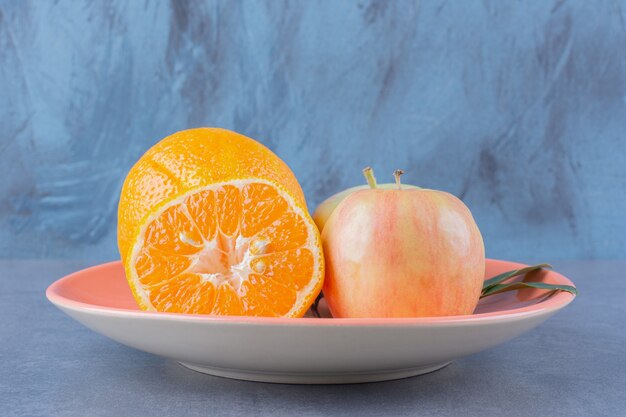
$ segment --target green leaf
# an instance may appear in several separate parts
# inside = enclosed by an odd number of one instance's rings
[[[567,285],[563,285],[551,284],[539,282],[512,282],[514,283],[502,284],[496,284],[491,286],[483,291],[480,298],[504,292],[517,290],[525,288],[533,288],[551,290],[560,290],[569,292],[575,295],[578,295],[578,291],[575,287]]]
[[[324,297],[323,292],[320,292],[311,306],[310,309],[314,317],[320,318],[319,307],[319,303]]]
[[[543,263],[544,264],[539,264],[503,273],[496,276],[487,280],[483,284],[483,293],[490,287],[494,285],[502,283],[502,282],[514,277],[527,274],[527,273],[531,272],[545,268],[552,268],[551,264]]]

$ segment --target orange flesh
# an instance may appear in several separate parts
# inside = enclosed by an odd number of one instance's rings
[[[140,287],[153,308],[159,311],[197,314],[271,316],[284,316],[297,309],[301,291],[317,276],[313,252],[308,249],[310,229],[300,213],[292,210],[290,204],[270,185],[258,182],[248,182],[240,186],[228,184],[187,194],[182,202],[168,207],[148,224],[143,235],[143,242],[133,262]]]

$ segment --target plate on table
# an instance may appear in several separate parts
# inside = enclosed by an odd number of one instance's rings
[[[265,382],[313,384],[370,382],[397,379],[427,373],[441,368],[458,358],[490,348],[509,340],[537,326],[574,299],[571,293],[531,289],[502,293],[482,299],[473,315],[422,318],[370,319],[332,319],[322,302],[320,306],[321,317],[288,318],[218,317],[141,311],[132,296],[126,280],[122,265],[119,261],[99,265],[76,272],[58,280],[47,289],[46,296],[58,308],[87,327],[124,345],[175,360],[192,370],[224,377]],[[486,277],[520,268],[522,264],[497,260],[487,260]],[[543,271],[536,275],[539,280],[556,284],[573,285],[567,278],[553,271]]]

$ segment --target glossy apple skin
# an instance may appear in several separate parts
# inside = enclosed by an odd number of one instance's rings
[[[478,302],[485,273],[485,256],[482,236],[468,208],[457,198],[445,192],[425,189],[366,189],[353,192],[338,204],[323,227],[322,238],[326,263],[326,276],[323,292],[331,313],[338,318],[365,317],[422,317],[472,314]]]
[[[370,189],[370,185],[359,185],[346,189],[331,196],[321,203],[316,209],[312,216],[312,217],[318,228],[321,234],[326,222],[339,203],[340,203],[351,194],[357,191]],[[397,185],[394,183],[386,183],[382,184],[378,184],[376,189],[396,189]],[[408,184],[402,184],[402,189],[408,189],[421,188],[416,186]]]

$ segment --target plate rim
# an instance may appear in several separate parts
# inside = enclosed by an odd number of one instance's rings
[[[528,306],[494,312],[465,315],[429,317],[383,318],[315,318],[311,317],[293,318],[271,317],[229,316],[213,316],[194,314],[189,314],[143,311],[97,305],[75,300],[64,296],[59,289],[63,284],[79,275],[120,265],[122,261],[116,260],[84,268],[66,275],[53,282],[46,290],[45,295],[50,302],[61,309],[90,314],[110,317],[145,320],[158,320],[201,323],[210,324],[255,325],[318,326],[339,326],[343,327],[358,326],[432,326],[484,324],[492,322],[507,321],[528,318],[534,316],[548,314],[562,309],[575,299],[576,295],[563,291],[554,293],[541,302]],[[560,284],[575,286],[570,279],[551,269],[549,273],[555,275]],[[516,262],[496,259],[486,259],[486,262],[512,264],[517,267],[523,267],[528,265]]]

